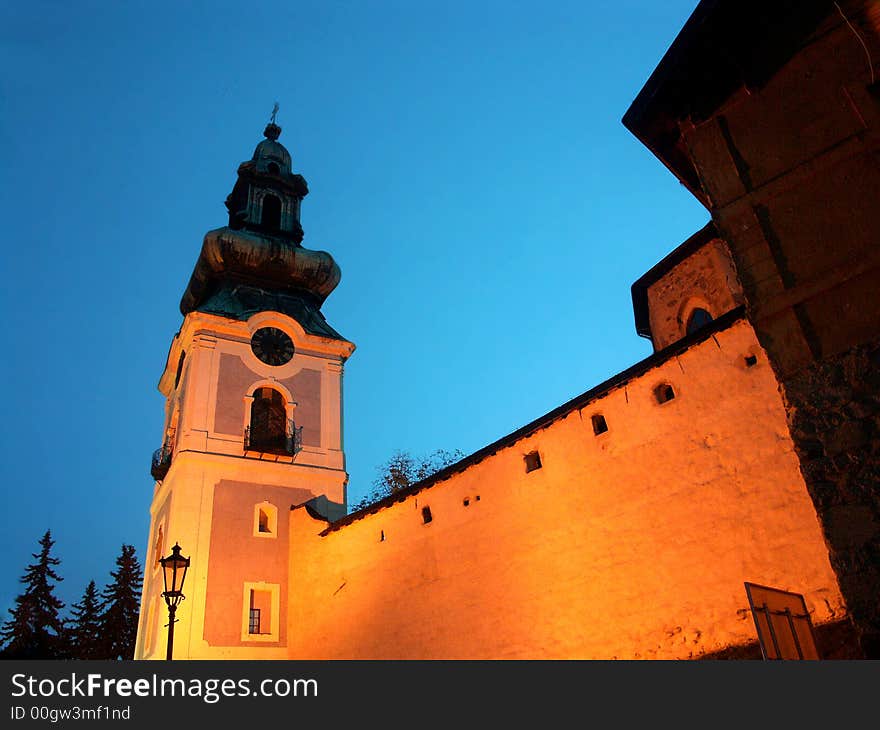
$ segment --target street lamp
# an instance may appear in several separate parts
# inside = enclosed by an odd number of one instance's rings
[[[181,593],[187,570],[190,564],[190,559],[180,555],[180,546],[176,542],[170,555],[159,560],[163,569],[165,590],[162,595],[165,599],[169,612],[169,619],[166,661],[172,659],[173,638],[176,608],[185,596]]]

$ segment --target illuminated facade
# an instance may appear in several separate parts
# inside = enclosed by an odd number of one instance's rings
[[[307,191],[272,123],[227,200],[230,226],[209,232],[180,307],[185,320],[171,347],[159,388],[167,398],[165,444],[154,459],[155,489],[136,658],[164,658],[166,622],[158,560],[175,541],[186,546],[193,561],[175,635],[175,658],[330,659],[388,658],[661,659],[762,656],[744,584],[753,583],[803,595],[821,657],[856,657],[853,598],[866,654],[871,617],[843,566],[805,454],[801,422],[791,406],[800,372],[786,355],[801,353],[803,323],[821,309],[799,310],[797,296],[819,296],[815,278],[769,308],[760,290],[767,283],[747,261],[759,230],[777,248],[797,236],[780,227],[781,245],[759,204],[751,208],[760,226],[738,227],[737,189],[722,173],[743,174],[740,162],[709,133],[727,128],[709,113],[734,91],[696,92],[709,77],[696,72],[688,87],[681,69],[702,68],[695,57],[725,46],[702,43],[700,33],[726,33],[737,44],[751,3],[702,2],[624,121],[709,208],[713,220],[632,285],[636,330],[654,343],[652,356],[416,485],[354,514],[346,514],[346,479],[342,437],[342,367],[355,348],[325,322],[319,308],[341,277],[330,255],[303,248],[298,208]],[[772,74],[737,97],[730,118],[783,95],[791,68],[802,84],[801,60],[813,44],[843,44],[849,29],[814,3],[807,3],[799,22],[768,18],[766,33],[787,22],[788,57],[752,58],[753,68],[776,64]],[[676,117],[685,92],[704,102],[707,123]],[[850,521],[844,525],[869,543],[877,534]],[[840,266],[831,272],[838,286],[848,278]],[[799,327],[785,325],[791,307]],[[863,261],[854,276],[875,270]]]
[[[146,565],[137,656],[160,656],[167,622],[159,560],[177,540],[192,554],[185,592],[187,599],[176,626],[175,656],[250,656],[249,649],[260,646],[260,656],[286,657],[287,618],[289,506],[314,499],[329,519],[343,515],[347,480],[342,440],[342,377],[344,362],[355,349],[325,321],[319,306],[340,281],[340,271],[330,254],[301,247],[300,204],[308,190],[304,178],[292,172],[289,152],[277,141],[281,129],[270,123],[251,160],[239,166],[238,179],[226,202],[230,225],[208,232],[180,307],[185,319],[171,346],[159,387],[166,399],[164,442],[152,461],[157,484],[151,508],[150,552]]]

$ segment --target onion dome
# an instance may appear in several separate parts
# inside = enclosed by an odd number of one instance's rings
[[[305,179],[291,170],[291,155],[278,140],[282,129],[272,120],[264,130],[264,139],[256,146],[252,159],[241,164],[238,169],[238,178],[225,204],[229,212],[229,225],[209,232],[205,235],[201,251],[180,304],[181,312],[204,311],[243,320],[260,311],[279,311],[295,318],[307,331],[323,336],[342,339],[324,320],[319,308],[341,279],[341,271],[329,252],[308,250],[301,245],[303,233],[300,223],[300,205],[308,190]]]

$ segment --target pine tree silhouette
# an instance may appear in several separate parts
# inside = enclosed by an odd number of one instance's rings
[[[121,555],[116,559],[117,570],[110,573],[113,580],[102,592],[103,603],[100,621],[101,627],[101,659],[128,660],[133,659],[137,632],[141,589],[143,575],[132,545],[123,545]]]
[[[102,659],[101,608],[101,604],[94,579],[86,587],[80,602],[72,604],[71,610],[72,618],[67,625],[68,657],[75,659]]]
[[[8,612],[13,616],[0,627],[0,643],[3,647],[3,657],[10,659],[55,659],[64,657],[65,634],[63,621],[58,614],[65,604],[54,595],[54,582],[64,580],[55,572],[54,567],[60,564],[60,560],[49,555],[55,542],[51,539],[51,531],[47,530],[40,542],[41,551],[31,555],[38,561],[29,565],[20,581],[25,584],[25,591],[15,599],[16,606]]]

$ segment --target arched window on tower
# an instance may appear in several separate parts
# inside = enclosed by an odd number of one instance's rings
[[[686,334],[689,335],[710,323],[713,319],[710,313],[705,309],[697,307],[690,314],[687,321],[686,330]]]
[[[253,529],[253,535],[259,537],[266,537],[273,538],[277,536],[277,507],[267,501],[265,501],[254,506]]]
[[[262,206],[262,213],[261,222],[262,226],[270,230],[276,231],[281,229],[281,200],[276,196],[271,194],[267,194],[263,197]]]
[[[175,382],[174,387],[177,388],[179,384],[183,369],[185,358],[185,352],[181,351],[178,362],[175,378]]]
[[[245,448],[248,450],[271,453],[286,453],[290,452],[289,445],[286,408],[284,399],[280,392],[270,387],[261,387],[255,391],[251,408],[250,424],[247,431]]]

